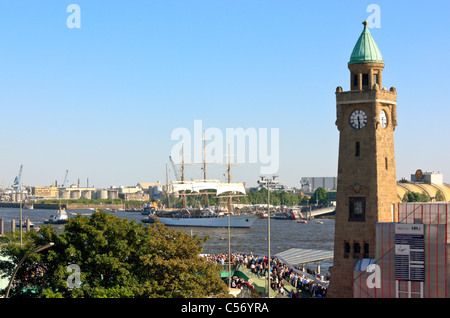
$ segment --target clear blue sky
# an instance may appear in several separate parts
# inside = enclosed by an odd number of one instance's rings
[[[418,169],[442,172],[446,182],[450,183],[449,99],[450,1],[336,1],[210,0],[84,1],[80,0],[0,1],[0,133],[1,137],[0,186],[10,186],[23,163],[23,184],[41,186],[62,182],[67,168],[71,183],[79,182],[102,187],[161,181],[165,184],[165,166],[175,141],[171,140],[172,131],[181,126],[193,131],[194,120],[202,120],[204,128],[215,127],[225,132],[226,128],[280,128],[280,165],[277,175],[286,185],[297,186],[302,176],[336,176],[339,133],[334,123],[336,118],[335,91],[337,85],[349,90],[349,72],[347,66],[351,52],[363,28],[361,22],[371,15],[366,10],[371,3],[380,6],[381,26],[370,30],[382,53],[385,63],[383,86],[398,88],[398,126],[395,132],[397,178],[408,177]],[[234,180],[254,185],[260,174],[259,164],[244,164],[232,168]],[[73,2],[81,7],[81,28],[69,29],[65,23],[69,14],[66,9]],[[221,177],[225,171],[224,166],[209,169],[210,177]],[[201,177],[200,165],[188,168],[189,177]]]

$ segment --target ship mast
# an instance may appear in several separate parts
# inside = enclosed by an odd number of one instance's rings
[[[185,161],[184,157],[190,155],[185,155],[184,152],[184,141],[182,144],[182,154],[176,156],[181,156],[181,164],[179,163],[174,163],[170,156],[169,157],[173,166],[175,175],[176,175],[177,181],[181,181],[183,183],[185,180],[185,165],[190,164],[192,163],[185,163]],[[181,194],[182,198],[183,208],[187,207],[186,206],[186,195],[184,190]],[[181,177],[179,177],[175,167],[176,164],[180,164],[181,166]]]
[[[203,180],[206,182],[206,146],[205,129],[203,132],[203,152],[202,150],[203,156],[203,163],[202,161],[203,167]],[[206,192],[204,197],[205,199],[205,207],[207,207],[209,202],[209,196]]]
[[[237,164],[231,164],[231,155],[232,157],[230,150],[230,144],[228,144],[228,154],[224,156],[226,156],[228,157],[227,170],[227,179],[228,183],[231,183],[231,165],[239,165]],[[228,212],[231,213],[231,206],[232,198],[231,193],[228,197]]]

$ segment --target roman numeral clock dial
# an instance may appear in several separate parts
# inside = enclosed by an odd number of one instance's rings
[[[350,119],[350,123],[352,127],[353,128],[357,130],[361,129],[366,126],[367,120],[367,116],[365,112],[361,110],[356,110],[351,114]]]

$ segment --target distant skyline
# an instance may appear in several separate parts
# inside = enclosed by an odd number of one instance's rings
[[[337,177],[339,133],[335,125],[336,115],[335,91],[337,86],[349,91],[350,75],[347,65],[353,48],[363,29],[362,21],[369,18],[368,6],[375,5],[379,8],[379,26],[370,29],[384,59],[383,83],[386,88],[396,87],[398,99],[398,125],[394,133],[397,179],[408,178],[418,169],[443,173],[445,183],[450,183],[450,145],[448,130],[450,111],[449,70],[450,1],[271,1],[267,0],[103,1],[3,1],[0,5],[0,132],[2,145],[0,154],[0,187],[10,187],[23,164],[22,184],[44,186],[62,183],[67,169],[69,182],[100,187],[135,185],[140,182],[166,182],[166,162],[169,168],[169,180],[176,179],[169,158],[177,141],[170,139],[174,129],[185,128],[193,133],[195,120],[201,120],[204,128],[215,128],[225,135],[227,129],[279,129],[279,167],[275,174],[287,186],[300,186],[301,177]],[[247,161],[231,168],[233,181],[255,186],[261,174],[261,162],[251,163]],[[208,165],[208,177],[225,181],[226,165]],[[73,14],[66,9],[72,4],[79,6],[80,28],[70,28],[67,20]],[[186,178],[202,178],[201,164],[186,167]]]

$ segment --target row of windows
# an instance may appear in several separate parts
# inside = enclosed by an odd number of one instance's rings
[[[354,259],[355,258],[365,258],[369,258],[369,243],[367,242],[363,242],[363,247],[361,252],[361,246],[359,242],[357,241],[353,242],[353,252],[349,241],[344,241],[344,258],[349,258],[351,253]]]
[[[365,86],[369,85],[369,74],[362,74],[362,85]],[[353,77],[353,81],[352,86],[358,86],[358,74],[354,74]],[[377,83],[378,84],[379,84],[378,79],[378,74],[373,74],[373,84]]]

